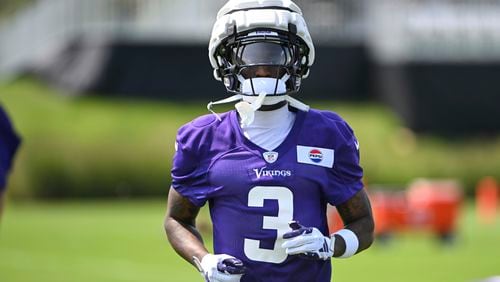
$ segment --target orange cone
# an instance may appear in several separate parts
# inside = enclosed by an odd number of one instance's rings
[[[485,177],[477,184],[476,189],[476,206],[477,218],[480,223],[485,224],[493,224],[496,220],[498,201],[498,188],[496,180],[492,177]]]

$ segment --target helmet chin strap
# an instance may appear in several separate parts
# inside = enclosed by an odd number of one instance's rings
[[[221,121],[221,119],[219,115],[213,110],[212,109],[213,105],[225,104],[228,103],[237,101],[241,101],[243,98],[243,96],[239,94],[237,94],[227,98],[213,102],[212,101],[207,104],[207,108],[217,119],[217,120]]]
[[[240,116],[240,122],[242,127],[248,127],[254,121],[255,113],[262,105],[273,105],[285,100],[293,107],[303,111],[309,111],[309,106],[287,95],[275,95],[278,94],[286,93],[285,81],[290,77],[286,74],[282,79],[268,78],[260,78],[246,79],[240,78],[242,85],[242,93],[247,95],[238,94],[215,102],[208,103],[207,108],[210,112],[214,114],[220,122],[221,118],[216,112],[211,109],[213,105],[223,104],[237,101],[241,101],[234,105]],[[254,93],[259,92],[258,96]]]
[[[235,107],[238,112],[240,116],[240,122],[242,127],[246,127],[248,126],[254,121],[255,113],[262,105],[267,94],[265,92],[261,92],[258,97],[254,101],[250,103],[244,99],[236,104],[235,103]]]

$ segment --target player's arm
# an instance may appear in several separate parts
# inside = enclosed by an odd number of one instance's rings
[[[374,222],[372,214],[371,205],[366,192],[363,188],[358,193],[342,204],[337,206],[336,207],[344,223],[344,229],[350,230],[356,235],[358,242],[356,253],[358,253],[370,247],[374,239]],[[334,257],[342,256],[346,251],[346,236],[335,235]]]
[[[296,255],[311,259],[320,259],[325,260],[331,257],[347,258],[369,247],[373,241],[374,224],[371,211],[370,203],[365,191],[361,190],[347,201],[337,207],[339,213],[343,219],[345,225],[344,228],[336,232],[329,237],[325,235],[315,227],[306,227],[295,221],[290,222],[291,231],[283,235],[284,242],[282,245],[288,255]]]
[[[200,261],[208,252],[203,243],[202,237],[195,225],[196,218],[199,212],[199,208],[177,192],[175,189],[171,188],[169,192],[166,217],[164,223],[165,230],[170,243],[176,252],[187,261],[193,265],[193,257],[197,257]]]
[[[195,220],[199,212],[199,208],[177,192],[175,189],[171,188],[168,197],[167,212],[164,224],[165,229],[168,239],[172,246],[179,255],[192,264],[199,270],[206,281],[215,282],[239,282],[245,271],[245,267],[241,261],[227,254],[222,254],[214,255],[209,253],[205,247],[201,235],[195,225]]]

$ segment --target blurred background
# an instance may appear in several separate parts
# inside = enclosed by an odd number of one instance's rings
[[[176,255],[167,243],[162,227],[176,130],[179,126],[206,112],[207,103],[227,96],[224,86],[213,78],[207,54],[208,41],[217,11],[226,0],[0,0],[0,102],[23,141],[9,179],[6,206],[0,225],[0,281],[202,281],[195,270]],[[334,260],[334,281],[499,281],[500,265],[496,254],[500,253],[500,224],[498,209],[498,181],[500,177],[500,4],[497,0],[468,1],[464,0],[296,0],[303,11],[316,47],[317,59],[297,98],[317,108],[336,111],[350,123],[360,141],[366,186],[372,199],[377,227],[377,240],[373,248],[351,260]],[[210,245],[211,230],[208,213],[204,208],[198,223]],[[331,230],[339,227],[338,215],[330,209]],[[219,112],[231,107],[218,107]]]

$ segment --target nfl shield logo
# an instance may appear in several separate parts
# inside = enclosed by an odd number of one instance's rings
[[[273,163],[277,160],[278,156],[278,153],[276,152],[264,152],[263,155],[264,158],[267,163]]]

